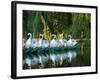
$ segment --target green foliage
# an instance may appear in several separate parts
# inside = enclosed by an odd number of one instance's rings
[[[42,25],[40,15],[41,17],[41,12],[35,11],[36,12],[30,11],[23,11],[23,36],[25,39],[28,32],[29,34],[29,32],[33,34],[33,37],[37,37],[37,36],[41,31],[41,27]]]
[[[83,34],[83,38],[85,38],[90,39],[91,29],[90,20],[91,22],[91,15],[88,13],[70,13],[58,12],[54,12],[38,11],[28,11],[24,10],[23,13],[23,36],[25,39],[28,32],[29,34],[29,32],[33,34],[33,37],[39,37],[37,36],[41,33],[43,33],[43,28],[44,28],[41,18],[42,15],[45,20],[47,26],[48,24],[49,29],[50,27],[50,31],[51,33],[55,33],[60,32],[58,33],[64,32],[64,37],[68,37],[66,36],[70,34],[75,38],[81,38],[82,32]]]
[[[73,13],[72,16],[72,23],[73,21],[71,29],[73,31],[71,31],[73,36],[77,38],[80,38],[81,36],[82,31],[83,33],[84,36],[82,37],[87,38],[89,39],[90,37],[91,32],[90,29],[91,29],[90,26],[91,28],[90,23],[90,14],[84,13]]]

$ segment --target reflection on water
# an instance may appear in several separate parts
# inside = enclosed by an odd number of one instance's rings
[[[90,41],[86,41],[84,42],[80,42],[80,45],[77,46],[73,49],[66,49],[62,48],[56,49],[52,48],[51,50],[46,48],[44,49],[38,49],[31,51],[32,50],[27,51],[27,53],[26,55],[24,51],[23,53],[23,69],[33,69],[46,68],[50,68],[65,67],[73,67],[77,66],[75,67],[80,66],[90,66],[91,63],[90,60],[91,62],[90,57]]]

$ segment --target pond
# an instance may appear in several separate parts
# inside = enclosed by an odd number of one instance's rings
[[[90,66],[91,64],[91,49],[90,40],[80,40],[76,46],[72,48],[66,48],[62,47],[58,48],[43,48],[27,49],[23,49],[23,69],[36,69],[53,68],[68,67],[77,67],[86,66]]]

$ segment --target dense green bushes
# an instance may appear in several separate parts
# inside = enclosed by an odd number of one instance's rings
[[[25,11],[24,9],[23,14],[23,37],[26,38],[25,36],[26,36],[28,32],[31,32],[33,35],[33,37],[39,37],[37,36],[41,33],[43,33],[44,25],[43,23],[41,19],[41,17],[42,15],[44,19],[46,24],[45,25],[49,25],[48,26],[51,33],[51,34],[54,33],[60,32],[58,33],[64,32],[64,36],[67,37],[67,35],[71,34],[74,38],[81,38],[81,34],[83,33],[83,38],[85,38],[90,39],[91,29],[91,22],[90,24],[91,19],[91,15],[88,13],[72,13],[56,12],[51,12],[35,11]]]

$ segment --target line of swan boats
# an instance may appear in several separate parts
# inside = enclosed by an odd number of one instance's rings
[[[67,40],[62,38],[58,40],[59,39],[57,39],[55,34],[52,34],[52,39],[50,41],[46,40],[43,39],[43,35],[41,34],[40,33],[40,38],[38,39],[34,39],[32,38],[32,34],[30,33],[28,33],[29,38],[27,39],[25,43],[23,43],[23,56],[24,54],[23,65],[24,69],[30,69],[39,68],[43,68],[48,66],[48,67],[52,66],[50,67],[56,67],[58,65],[63,66],[67,64],[68,62],[70,63],[72,62],[72,58],[73,60],[77,55],[77,51],[74,49],[80,48],[77,41],[74,39],[73,39],[71,35],[68,35],[69,39]]]
[[[32,38],[32,34],[30,33],[28,33],[29,38],[27,40],[24,44],[23,42],[23,47],[28,48],[26,49],[31,48],[38,48],[36,47],[41,48],[51,47],[49,48],[56,47],[74,47],[77,43],[77,42],[74,38],[73,40],[71,35],[68,35],[69,39],[68,40],[66,39],[62,39],[64,38],[57,39],[55,34],[52,34],[52,39],[50,41],[46,40],[43,39],[43,35],[41,34],[40,33],[40,38],[38,39],[34,39]]]

